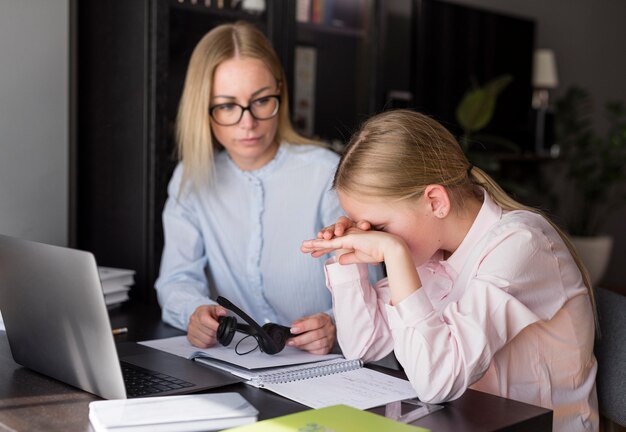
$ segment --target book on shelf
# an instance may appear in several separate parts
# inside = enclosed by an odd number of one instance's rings
[[[255,422],[258,416],[258,411],[244,398],[239,394],[234,392],[222,393],[153,397],[117,400],[104,400],[89,402],[89,419],[95,432],[164,432],[213,431],[226,429]]]
[[[296,0],[296,22],[311,22],[311,0]]]
[[[238,332],[233,342],[229,347],[217,346],[200,350],[189,343],[185,336],[140,342],[145,345],[188,358],[202,364],[223,370],[245,379],[248,385],[264,388],[312,408],[321,408],[333,405],[344,404],[359,409],[367,409],[404,399],[415,398],[416,394],[409,381],[395,377],[363,367],[362,360],[347,360],[338,354],[320,355],[311,354],[292,347],[287,347],[277,355],[268,355],[258,350],[246,355],[238,355],[233,346],[246,336]],[[240,347],[242,353],[248,351],[249,347]]]
[[[224,432],[277,432],[327,431],[344,432],[356,431],[363,432],[416,432],[420,431],[427,432],[428,430],[420,427],[409,425],[369,412],[356,409],[343,405],[337,405],[324,408],[309,410],[261,421],[251,424],[229,429]]]

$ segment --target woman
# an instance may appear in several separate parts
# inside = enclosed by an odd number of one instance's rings
[[[554,431],[593,431],[599,428],[595,379],[597,364],[593,353],[594,321],[593,295],[586,270],[566,236],[541,213],[514,201],[483,171],[470,165],[456,140],[443,126],[426,116],[414,112],[401,110],[380,114],[367,121],[354,136],[343,154],[333,182],[348,217],[319,232],[317,239],[303,242],[302,251],[317,256],[336,250],[340,261],[327,264],[328,282],[332,291],[339,343],[347,358],[379,359],[393,350],[421,400],[436,403],[457,398],[469,387],[554,410]],[[388,277],[372,287],[363,275],[361,264],[385,261]]]
[[[287,83],[277,56],[267,39],[251,24],[239,22],[218,26],[202,38],[192,53],[180,104],[176,127],[180,161],[168,187],[169,196],[163,212],[165,244],[156,288],[164,322],[188,331],[188,341],[201,348],[215,344],[219,318],[228,312],[209,298],[209,293],[226,297],[260,323],[271,322],[289,326],[293,335],[288,344],[313,353],[326,354],[335,342],[335,328],[331,315],[331,298],[325,287],[323,265],[305,259],[297,252],[301,238],[312,235],[342,214],[336,196],[330,186],[338,158],[334,153],[298,135],[293,129],[289,120]]]

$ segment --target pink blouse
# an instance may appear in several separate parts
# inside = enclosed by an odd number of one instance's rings
[[[366,265],[341,265],[330,259],[326,266],[327,283],[332,293],[339,343],[346,357],[370,361],[382,358],[393,350],[421,400],[435,403],[459,398],[469,388],[552,409],[554,409],[554,431],[594,431],[598,429],[597,399],[595,385],[597,364],[593,354],[594,321],[591,303],[577,266],[559,235],[543,217],[527,211],[504,212],[486,193],[484,203],[474,223],[458,249],[446,261],[439,255],[417,268],[423,287],[395,306],[390,306],[390,293],[386,278],[371,286],[368,281]]]

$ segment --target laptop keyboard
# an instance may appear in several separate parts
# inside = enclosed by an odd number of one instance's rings
[[[184,388],[193,386],[194,384],[188,382],[165,374],[150,370],[121,361],[121,366],[127,393],[127,397],[143,397],[160,393],[172,390],[178,390]]]

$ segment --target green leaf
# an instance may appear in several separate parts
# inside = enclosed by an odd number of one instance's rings
[[[467,135],[483,129],[492,119],[498,96],[510,83],[513,79],[511,75],[502,75],[490,81],[482,87],[475,88],[467,91],[457,107],[456,112],[457,120]]]
[[[459,123],[466,132],[474,132],[483,128],[488,124],[492,117],[495,106],[495,98],[483,89],[479,89],[471,90],[467,92],[458,106],[456,112],[456,116]]]
[[[494,99],[498,97],[501,92],[513,81],[512,75],[503,75],[492,80],[485,85],[485,89]]]

